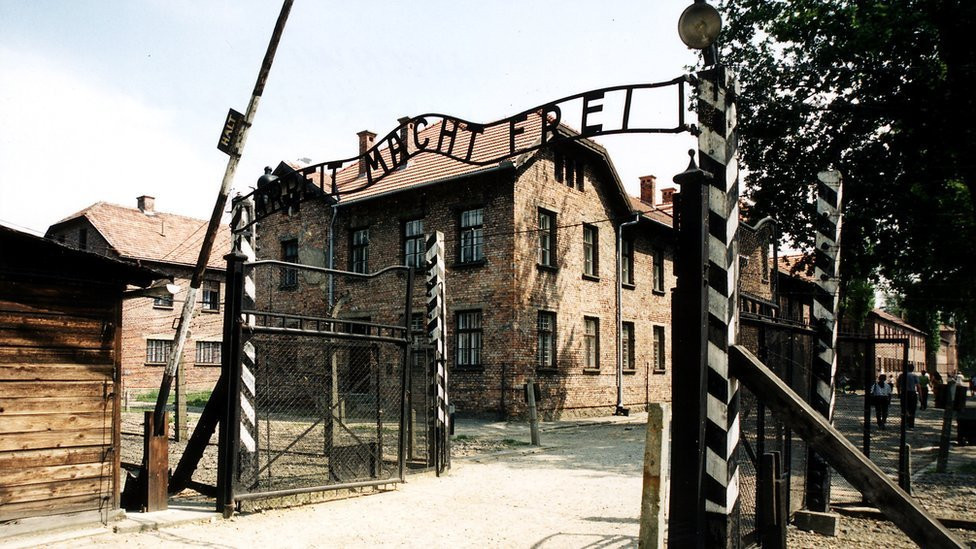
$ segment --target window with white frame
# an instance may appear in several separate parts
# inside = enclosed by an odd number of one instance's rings
[[[216,281],[204,281],[202,291],[202,298],[201,302],[203,311],[219,312],[220,294],[220,282]]]
[[[424,227],[423,219],[408,220],[403,224],[404,230],[404,264],[411,267],[420,268],[425,266],[425,252]]]
[[[665,275],[664,268],[664,253],[662,248],[654,248],[653,253],[653,290],[656,292],[664,292],[665,288],[665,283],[664,279]]]
[[[552,267],[556,267],[556,213],[539,208],[538,213],[539,254],[538,262],[540,266]]]
[[[354,229],[351,234],[350,257],[350,271],[358,273],[368,273],[368,262],[369,228]]]
[[[483,239],[483,208],[477,208],[463,211],[460,215],[459,250],[459,263],[467,263],[481,261],[484,259]]]
[[[653,358],[653,368],[655,372],[663,372],[666,370],[665,365],[665,330],[664,326],[653,326],[653,346],[654,351]]]
[[[628,285],[634,285],[634,248],[633,241],[628,239],[621,239],[621,283]]]
[[[538,315],[537,332],[537,367],[540,369],[556,369],[556,313],[549,311],[539,311]]]
[[[481,311],[459,311],[456,316],[456,338],[457,342],[456,365],[461,367],[481,366],[482,344],[483,340],[482,317]]]
[[[583,274],[592,277],[596,277],[599,275],[598,238],[598,231],[597,227],[590,225],[583,225]]]
[[[584,368],[589,369],[599,369],[599,319],[592,317],[584,317]]]
[[[157,339],[147,339],[146,356],[146,364],[166,364],[172,350],[173,340]]]
[[[634,323],[630,322],[622,322],[621,342],[622,346],[622,368],[629,370],[636,370],[634,347],[635,343],[634,328]]]
[[[198,341],[196,344],[196,350],[195,363],[202,365],[220,365],[221,361],[221,342],[217,341]]]

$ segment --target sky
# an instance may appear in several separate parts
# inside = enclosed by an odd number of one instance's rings
[[[139,195],[155,196],[157,210],[208,219],[229,158],[215,147],[229,107],[245,112],[281,3],[274,0],[0,0],[0,224],[35,233],[99,200],[134,208]],[[602,3],[576,1],[392,1],[350,2],[295,0],[234,181],[234,192],[248,193],[266,166],[307,157],[313,163],[353,156],[358,152],[357,131],[368,129],[382,136],[394,128],[399,117],[436,112],[488,123],[571,94],[613,85],[666,81],[685,73],[698,54],[682,45],[676,32],[678,16],[691,0],[618,0]],[[687,134],[623,135],[596,138],[608,150],[629,193],[639,195],[638,176],[654,174],[663,187],[688,164],[687,150],[695,146],[695,138]],[[677,97],[662,95],[657,108],[663,121],[677,119]]]

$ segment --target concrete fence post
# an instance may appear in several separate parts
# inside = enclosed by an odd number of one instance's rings
[[[669,484],[668,479],[668,472],[670,417],[670,409],[668,404],[650,403],[647,407],[648,414],[643,469],[643,482],[638,549],[659,549],[664,547],[667,534],[666,511],[668,507]]]

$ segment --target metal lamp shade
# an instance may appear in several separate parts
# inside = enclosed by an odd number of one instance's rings
[[[703,2],[696,2],[685,9],[679,18],[678,25],[678,33],[680,38],[689,48],[704,49],[710,46],[718,36],[722,28],[722,22],[719,12],[712,6]]]

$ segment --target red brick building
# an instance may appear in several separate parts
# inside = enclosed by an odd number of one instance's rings
[[[954,327],[946,325],[940,325],[940,345],[936,354],[935,365],[935,371],[939,372],[943,379],[948,379],[947,376],[954,375],[959,371],[958,366],[958,351],[957,346],[956,331]],[[930,365],[930,372],[933,367]]]
[[[174,339],[176,324],[206,229],[207,221],[155,211],[153,197],[140,196],[137,209],[99,202],[56,223],[48,229],[46,236],[69,246],[115,258],[127,259],[170,275],[181,289],[172,299],[158,298],[128,298],[123,304],[122,367],[124,389],[130,393],[157,389]],[[210,390],[220,373],[220,345],[222,337],[222,285],[224,266],[223,256],[230,250],[229,230],[222,228],[215,243],[204,284],[199,295],[199,304],[184,351],[181,367],[186,372],[187,390]]]
[[[258,257],[325,266],[333,256],[336,268],[370,273],[396,264],[422,265],[423,233],[444,232],[446,245],[447,361],[451,374],[451,398],[460,414],[520,415],[526,410],[521,386],[530,378],[541,384],[540,410],[547,416],[588,415],[613,412],[617,401],[618,282],[621,295],[623,406],[634,409],[670,399],[670,333],[671,290],[674,286],[672,219],[668,208],[656,208],[654,177],[641,178],[642,200],[628,196],[605,149],[586,139],[537,150],[490,166],[471,166],[434,154],[421,154],[364,191],[343,195],[337,205],[323,200],[306,202],[295,215],[276,214],[258,223]],[[293,312],[321,315],[329,308],[326,277],[301,274],[287,285],[257,282],[259,304],[274,303]],[[403,324],[389,301],[365,285],[337,284],[334,299],[343,301],[340,316]],[[340,191],[363,185],[368,165],[347,167],[336,175]],[[508,133],[488,131],[478,137],[479,146],[509,151]],[[530,146],[542,119],[530,115],[524,134],[516,135],[515,149]],[[437,141],[450,131],[437,123],[418,132],[418,139]],[[467,150],[470,132],[456,132],[455,150]],[[361,152],[373,147],[374,133],[359,132]],[[415,292],[414,311],[424,310],[423,283]],[[617,246],[619,230],[623,234],[621,251]],[[395,165],[384,148],[387,165]],[[281,164],[278,174],[289,170]]]

